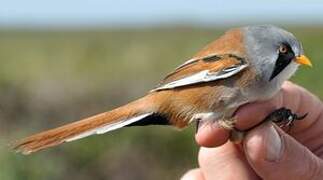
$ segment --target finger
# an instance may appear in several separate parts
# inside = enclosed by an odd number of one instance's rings
[[[294,139],[283,131],[271,123],[268,122],[250,131],[247,135],[244,141],[244,145],[245,153],[249,163],[260,177],[264,179],[320,179],[323,175],[323,165],[322,161],[304,146],[299,143]]]
[[[193,169],[191,170],[190,170],[184,174],[181,178],[181,180],[205,180],[203,176],[202,171],[199,169]]]
[[[228,142],[221,147],[215,148],[201,148],[199,154],[199,162],[200,168],[203,173],[205,179],[209,180],[214,179],[237,179],[241,180],[248,179],[258,179],[258,177],[252,169],[246,160],[240,148],[236,145],[230,142]]]
[[[214,147],[222,145],[228,140],[229,136],[229,131],[221,127],[220,128],[217,122],[212,123],[208,122],[200,122],[197,132],[195,136],[196,141],[200,146],[207,147]]]

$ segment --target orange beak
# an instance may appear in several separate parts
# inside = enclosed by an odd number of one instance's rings
[[[302,56],[298,56],[295,58],[295,62],[302,65],[306,65],[312,67],[312,63],[311,62],[305,55],[300,55]]]

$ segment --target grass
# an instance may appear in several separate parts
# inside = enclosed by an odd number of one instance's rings
[[[5,144],[12,140],[34,132],[53,127],[122,105],[143,95],[158,83],[161,78],[175,67],[191,57],[198,50],[221,34],[223,30],[215,29],[173,28],[162,28],[158,29],[132,29],[80,31],[59,31],[55,32],[37,31],[20,31],[6,30],[0,31],[0,86],[1,90],[0,99],[0,161],[1,167],[0,180],[23,179],[80,179],[178,179],[186,170],[197,166],[196,159],[198,148],[194,141],[194,128],[190,128],[180,132],[168,127],[148,127],[126,128],[106,135],[92,137],[55,148],[29,156],[23,156],[10,152]],[[323,82],[320,77],[323,66],[322,60],[323,36],[323,29],[310,27],[288,28],[302,41],[307,55],[312,59],[314,65],[313,69],[301,68],[292,80],[304,86],[313,92],[322,97]]]

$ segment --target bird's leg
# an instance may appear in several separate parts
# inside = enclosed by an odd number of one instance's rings
[[[196,121],[196,126],[195,133],[197,133],[199,128],[200,122],[202,120],[198,119]]]
[[[196,134],[201,124],[201,121],[204,125],[206,121],[207,122],[211,122],[210,123],[214,122],[217,118],[217,117],[216,113],[212,112],[209,112],[205,113],[198,113],[193,116],[189,122],[190,123],[194,121],[196,122]]]
[[[241,142],[242,142],[242,141],[245,136],[247,132],[248,131],[243,131],[236,128],[233,128],[230,133],[230,136],[229,137],[231,142],[238,144]]]
[[[275,123],[280,127],[282,128],[284,127],[288,127],[288,132],[293,125],[295,120],[302,120],[309,114],[307,113],[301,116],[299,116],[291,111],[291,110],[284,107],[283,107],[279,109],[278,109],[271,113],[266,117],[264,121],[271,121]]]
[[[288,127],[288,132],[296,120],[302,120],[309,114],[307,113],[301,116],[299,116],[291,111],[290,109],[283,107],[281,108],[276,110],[269,114],[264,120],[252,127],[246,130],[243,130],[243,131],[236,128],[233,128],[231,132],[230,139],[233,142],[237,143],[241,142],[247,132],[257,127],[266,122],[270,121],[275,123],[279,125],[278,126],[282,128],[284,127]]]

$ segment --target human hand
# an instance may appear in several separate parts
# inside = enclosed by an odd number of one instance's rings
[[[241,130],[250,128],[262,121],[269,113],[281,107],[285,107],[290,109],[295,113],[299,115],[310,113],[304,120],[295,122],[288,134],[272,123],[268,122],[250,131],[246,136],[242,143],[238,145],[228,142],[229,132],[223,129],[218,127],[216,123],[201,125],[196,135],[196,142],[202,146],[199,153],[199,164],[200,168],[189,171],[184,175],[182,179],[196,179],[200,180],[213,179],[315,179],[323,179],[323,104],[319,99],[303,88],[292,83],[286,82],[279,93],[269,101],[253,103],[242,106],[236,113],[236,127]]]

